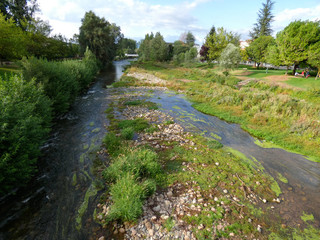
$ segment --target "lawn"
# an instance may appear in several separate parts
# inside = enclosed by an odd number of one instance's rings
[[[285,82],[289,85],[301,88],[306,90],[311,89],[320,89],[320,79],[319,77],[316,81],[315,78],[316,77],[302,78],[298,78],[292,77],[287,81]]]

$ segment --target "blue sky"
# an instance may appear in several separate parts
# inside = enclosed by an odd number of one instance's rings
[[[53,29],[53,34],[60,33],[69,38],[79,33],[79,28],[81,24],[81,20],[86,12],[91,10],[96,13],[99,17],[103,17],[111,23],[115,23],[120,26],[125,36],[137,40],[143,39],[146,33],[154,32],[161,32],[167,42],[172,42],[178,40],[180,35],[186,31],[190,31],[196,36],[197,42],[201,44],[213,24],[216,28],[223,27],[229,31],[237,32],[241,35],[241,39],[245,40],[249,38],[248,33],[252,28],[257,19],[257,14],[265,0],[153,0],[56,0],[52,1],[44,0],[38,0],[41,11],[40,18],[48,20]],[[273,13],[275,17],[272,26],[275,34],[287,26],[291,21],[298,20],[320,20],[320,0],[279,0],[274,3]]]

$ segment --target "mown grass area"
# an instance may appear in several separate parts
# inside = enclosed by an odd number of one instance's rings
[[[201,205],[201,211],[197,214],[186,214],[181,218],[186,224],[190,225],[197,239],[208,239],[227,238],[231,236],[236,236],[240,239],[251,239],[255,238],[264,239],[270,234],[275,239],[291,236],[290,228],[284,230],[280,228],[281,222],[268,211],[268,207],[261,208],[261,198],[271,203],[281,191],[276,181],[268,175],[264,173],[262,168],[256,162],[233,150],[225,147],[215,140],[189,134],[188,139],[196,145],[181,145],[177,142],[167,142],[166,145],[170,147],[165,149],[154,148],[147,143],[139,147],[135,146],[132,137],[123,132],[126,129],[133,133],[142,132],[159,132],[157,125],[152,125],[142,118],[118,121],[114,119],[114,110],[117,105],[117,111],[128,105],[127,103],[141,100],[124,100],[111,105],[107,110],[110,123],[109,132],[103,141],[108,154],[111,158],[110,164],[102,170],[102,176],[109,189],[101,200],[101,204],[106,204],[107,211],[102,213],[100,208],[95,215],[101,224],[108,225],[116,221],[133,223],[137,221],[143,212],[143,206],[147,198],[157,191],[161,191],[178,183],[182,184],[184,191],[193,190],[202,196],[205,204]],[[174,217],[170,216],[163,224],[163,227],[169,232],[175,225]],[[225,228],[216,231],[216,226],[227,223]],[[264,230],[261,234],[257,229],[257,224],[261,225]],[[301,237],[301,232],[295,229],[294,233]],[[318,234],[317,230],[311,229],[312,234]],[[174,123],[172,121],[161,123],[165,125]],[[147,108],[143,105],[136,106]]]
[[[183,90],[190,99],[195,102],[194,107],[202,112],[220,117],[222,119],[240,124],[244,129],[256,137],[270,141],[288,150],[310,156],[315,161],[320,162],[320,148],[318,147],[320,142],[320,120],[319,116],[320,108],[320,91],[314,89],[306,91],[297,91],[290,89],[286,89],[276,86],[271,86],[265,83],[257,82],[253,82],[240,88],[234,86],[239,82],[234,77],[230,76],[226,77],[206,70],[201,70],[203,75],[212,74],[212,78],[194,77],[200,69],[196,68],[191,68],[187,71],[183,68],[170,66],[167,70],[164,66],[160,72],[164,79],[169,80],[167,86],[176,90]],[[186,72],[193,72],[192,79],[199,79],[196,81],[183,82],[176,80],[171,74],[178,71],[180,75],[186,75]],[[149,64],[146,69],[142,64],[133,67],[132,71],[148,71],[155,74],[154,69],[149,70]],[[137,82],[135,84],[145,84]]]
[[[319,77],[316,81],[315,78],[316,77],[300,78],[294,77],[296,78],[290,78],[286,83],[292,86],[301,88],[306,90],[319,89],[320,89],[320,79]]]

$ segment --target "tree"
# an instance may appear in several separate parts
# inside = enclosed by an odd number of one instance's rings
[[[33,20],[34,13],[38,10],[38,6],[36,2],[36,0],[2,0],[0,4],[0,10],[3,15],[4,15],[6,20],[12,18],[15,22],[20,27],[24,30],[26,29],[26,25],[25,21],[29,22]]]
[[[151,60],[154,61],[165,61],[167,58],[168,50],[167,45],[163,38],[163,36],[159,33],[161,32],[157,32],[154,38],[152,39],[150,44],[151,48]]]
[[[124,53],[131,54],[135,53],[136,49],[137,43],[135,40],[127,38],[122,38],[119,43],[120,49],[124,51]]]
[[[5,19],[4,15],[0,14],[0,61],[3,60],[14,60],[19,59],[27,53],[26,48],[27,36],[25,32],[15,24],[14,20],[10,18],[10,19],[5,20]]]
[[[241,61],[240,48],[231,43],[230,43],[226,46],[225,50],[224,48],[219,59],[220,65],[222,67],[227,71],[236,67],[239,63]]]
[[[202,62],[207,61],[209,60],[208,53],[209,48],[204,44],[204,46],[203,44],[200,50],[200,59]]]
[[[239,46],[239,42],[240,36],[237,34],[232,32],[228,32],[222,27],[221,26],[214,34],[206,36],[206,42],[205,44],[208,48],[208,56],[209,60],[213,61],[218,59],[220,57],[221,53],[223,50],[228,44],[228,43],[232,43],[237,46]]]
[[[299,64],[300,63],[307,60],[308,58],[309,47],[316,43],[320,40],[320,21],[304,21],[298,20],[300,21],[295,21],[290,23],[285,29],[277,34],[276,39],[276,43],[278,47],[279,52],[279,56],[280,60],[286,64],[284,65],[294,65],[293,74],[295,74],[296,69]]]
[[[144,61],[150,61],[151,59],[151,41],[154,37],[152,31],[150,35],[148,34],[145,35],[145,39],[140,42],[140,46],[138,50],[139,58],[143,60]]]
[[[310,46],[308,52],[308,63],[312,66],[316,67],[318,70],[316,77],[316,80],[319,76],[320,78],[320,41],[318,41],[318,42]]]
[[[174,42],[173,47],[173,55],[178,55],[182,53],[184,53],[188,51],[189,51],[190,47],[190,46],[179,40],[178,40]]]
[[[189,30],[186,36],[186,40],[185,43],[191,47],[193,47],[195,43],[195,37]]]
[[[274,41],[273,37],[271,36],[265,36],[263,35],[259,37],[252,42],[249,47],[246,48],[246,50],[250,58],[257,63],[257,68],[259,68],[260,64],[264,62],[266,62],[266,55],[268,46]]]
[[[252,31],[250,31],[250,35],[252,39],[255,39],[261,36],[270,36],[272,32],[271,26],[271,22],[272,22],[274,17],[271,12],[274,4],[274,2],[270,0],[266,0],[266,3],[263,3],[263,8],[260,9],[258,13],[258,16],[257,23],[255,23]]]
[[[285,63],[286,62],[281,61],[280,57],[279,56],[279,51],[277,46],[274,41],[274,43],[269,44],[268,48],[267,49],[266,55],[265,57],[267,62],[275,66],[285,65],[290,66]]]
[[[82,24],[80,28],[79,43],[83,53],[87,47],[91,50],[102,63],[105,64],[113,60],[116,55],[117,47],[120,40],[123,36],[121,33],[120,28],[114,24],[111,24],[103,18],[100,18],[91,11],[87,12],[82,20]]]

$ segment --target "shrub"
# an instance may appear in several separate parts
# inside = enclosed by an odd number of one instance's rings
[[[49,99],[45,94],[41,85],[36,85],[34,80],[27,82],[20,76],[15,75],[4,79],[0,78],[0,107],[1,111],[0,116],[0,193],[9,192],[12,188],[23,185],[30,179],[35,170],[35,164],[40,152],[40,146],[46,138],[49,129],[51,118],[51,103]]]
[[[26,80],[31,81],[34,77],[36,82],[42,84],[46,94],[53,102],[53,109],[55,113],[63,113],[69,109],[70,104],[72,104],[81,89],[85,88],[93,79],[98,70],[98,63],[90,53],[91,52],[86,52],[84,59],[81,61],[71,61],[53,62],[55,61],[50,62],[45,59],[38,59],[34,57],[30,57],[29,59],[23,58],[21,64],[23,75]]]

